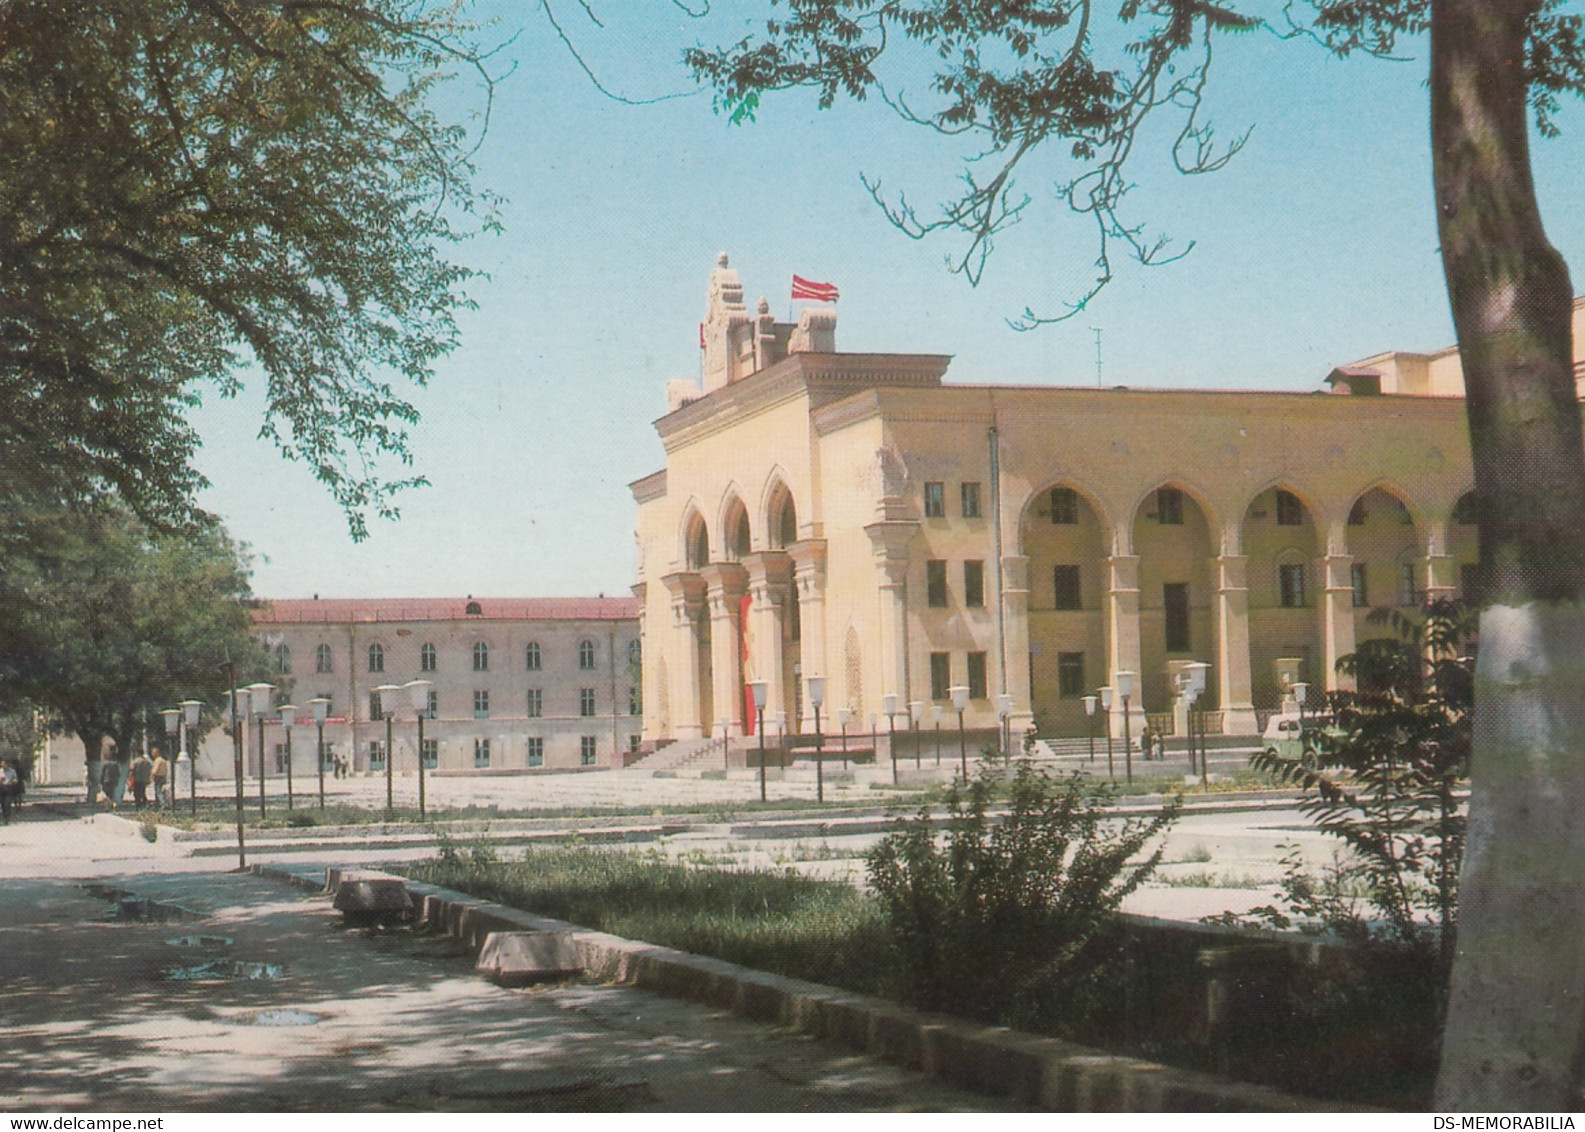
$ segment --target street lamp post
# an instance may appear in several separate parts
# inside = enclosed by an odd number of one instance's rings
[[[280,718],[285,740],[286,772],[288,796],[288,810],[291,811],[294,807],[292,729],[294,725],[297,710],[295,705],[286,704],[279,707]]]
[[[1300,681],[1291,685],[1297,707],[1300,745],[1299,749],[1301,757],[1307,748],[1304,737],[1304,709],[1309,687],[1308,683]]]
[[[265,741],[264,736],[265,718],[270,706],[270,696],[274,686],[265,682],[257,682],[247,687],[249,714],[257,718],[258,726],[259,790],[260,819],[266,817],[266,784]]]
[[[749,681],[749,686],[755,707],[758,732],[758,753],[760,776],[761,800],[767,801],[766,756],[764,733],[765,728],[764,711],[768,698],[768,682],[764,680]]]
[[[806,676],[807,693],[814,712],[815,720],[817,779],[817,801],[823,804],[823,737],[821,733],[821,708],[825,694],[826,677],[819,675]]]
[[[943,706],[939,704],[933,704],[931,708],[935,733],[935,762],[938,767],[941,762],[941,738],[940,734],[941,722],[944,712]]]
[[[1092,694],[1082,697],[1087,717],[1089,761],[1093,763],[1095,755],[1094,734],[1094,723],[1098,697]]]
[[[164,723],[168,741],[177,738],[182,725],[182,708],[162,709],[159,713]],[[174,763],[168,763],[166,788],[170,791],[169,797],[170,807],[174,812],[175,801]],[[157,806],[163,808],[165,799],[156,798]],[[185,749],[185,735],[176,741]]]
[[[1001,694],[997,698],[999,722],[999,739],[1004,760],[1009,759],[1011,754],[1010,718],[1012,707],[1012,696],[1005,694]]]
[[[196,749],[196,735],[190,735],[199,724],[202,701],[190,699],[180,703],[183,715],[183,724],[181,750],[177,760],[172,780],[172,808],[175,808],[175,797],[185,775],[189,789],[191,813],[196,817],[196,760],[193,753]]]
[[[1110,716],[1114,689],[1110,686],[1104,686],[1099,689],[1099,698],[1105,724],[1108,767],[1108,776],[1110,780],[1115,778],[1112,735]]]
[[[846,744],[846,729],[852,718],[853,713],[850,708],[844,706],[838,710],[838,716],[841,733],[841,744],[844,770],[848,770],[848,752]]]
[[[324,782],[325,760],[324,728],[328,715],[330,700],[324,697],[316,697],[310,701],[317,730],[316,756],[319,792],[319,807],[322,811],[325,805]]]
[[[428,710],[428,692],[432,685],[432,680],[416,679],[404,685],[417,718],[418,734],[418,798],[419,820],[424,822],[426,814],[425,757],[424,725]]]
[[[1194,726],[1194,705],[1205,695],[1207,676],[1210,664],[1196,661],[1189,664],[1189,683],[1194,692],[1194,699],[1191,703],[1188,721],[1190,725],[1191,747],[1192,752],[1194,739],[1197,729],[1199,741],[1198,745],[1200,772],[1205,773],[1206,751],[1204,729],[1204,712],[1202,708],[1199,713],[1199,729]],[[1194,768],[1191,761],[1191,773]]]
[[[394,812],[394,718],[396,706],[396,695],[400,690],[399,686],[387,684],[378,686],[374,690],[379,698],[380,713],[386,723],[385,765],[387,792],[387,814]]]
[[[871,712],[869,718],[871,733],[871,742],[872,758],[878,765],[878,726],[879,714],[875,712]]]
[[[916,754],[916,770],[920,768],[922,761],[922,736],[919,729],[923,712],[923,705],[921,701],[912,701],[908,705],[911,722],[911,728],[914,733]]]
[[[239,697],[244,694],[242,689],[235,687],[235,663],[228,660],[221,666],[227,673],[231,689],[228,695],[228,709],[230,717],[234,756],[235,809],[239,862],[239,870],[246,869],[244,828],[243,739],[243,724],[238,717]]]
[[[1132,783],[1131,766],[1131,741],[1129,711],[1129,702],[1133,689],[1134,672],[1127,670],[1119,670],[1115,676],[1117,692],[1122,702],[1124,731],[1125,755],[1125,772],[1127,782]]]
[[[1186,725],[1188,732],[1189,773],[1204,773],[1203,756],[1196,771],[1195,720],[1195,709],[1198,693],[1191,683],[1184,693]]]
[[[966,747],[966,740],[964,726],[964,714],[968,701],[968,687],[963,685],[949,687],[949,695],[958,718],[960,738],[960,769],[963,780],[967,782]]]
[[[894,786],[898,783],[898,773],[895,740],[895,725],[894,718],[898,705],[898,696],[894,694],[885,694],[883,698],[882,708],[888,719],[889,753],[892,766]]]

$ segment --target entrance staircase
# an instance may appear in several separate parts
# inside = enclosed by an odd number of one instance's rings
[[[683,740],[669,744],[629,767],[631,771],[642,774],[647,772],[651,777],[698,777],[706,771],[724,771],[729,739],[713,737]]]

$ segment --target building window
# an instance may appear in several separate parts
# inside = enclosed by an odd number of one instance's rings
[[[1050,495],[1050,511],[1052,525],[1076,525],[1078,521],[1078,495],[1072,488],[1058,487],[1052,489]]]
[[[586,638],[578,644],[578,666],[580,670],[590,671],[595,669],[595,646],[592,640]]]
[[[325,772],[332,773],[337,768],[331,742],[327,742],[319,745],[320,769]]]
[[[942,560],[927,560],[926,568],[927,605],[933,608],[944,608],[948,605],[946,561]]]
[[[1305,606],[1305,593],[1304,566],[1300,564],[1281,564],[1279,568],[1279,591],[1280,605],[1284,608],[1299,608]]]
[[[1158,522],[1163,525],[1183,525],[1183,494],[1178,488],[1164,487],[1157,490],[1156,497]]]
[[[642,715],[641,697],[639,693],[639,688],[635,685],[630,685],[628,689],[628,696],[629,712],[630,716],[638,716]]]
[[[374,771],[383,770],[385,758],[384,745],[381,741],[375,740],[368,743],[368,754],[369,770]]]
[[[383,720],[381,698],[379,692],[369,692],[368,705],[369,713],[368,718],[372,721]]]
[[[1304,519],[1304,509],[1300,499],[1288,491],[1278,489],[1276,493],[1276,519],[1277,525],[1286,526],[1302,526]]]
[[[425,715],[428,720],[438,720],[438,692],[430,689],[427,693],[427,699]]]
[[[468,601],[465,607],[465,615],[474,616],[482,616],[482,608],[479,602],[475,601]]]
[[[369,645],[367,652],[367,672],[372,673],[385,673],[385,653],[382,645],[376,643]]]
[[[473,742],[474,750],[474,769],[489,768],[491,759],[490,748],[490,738],[475,738]]]
[[[489,671],[489,647],[487,643],[477,642],[472,647],[473,670],[477,672]]]
[[[331,673],[333,669],[333,653],[331,647],[327,644],[321,644],[316,647],[315,658],[315,673]]]
[[[544,741],[542,737],[528,737],[526,741],[527,763],[529,767],[542,767],[544,763]]]
[[[595,692],[593,688],[580,688],[579,693],[579,716],[584,717],[591,717],[596,714],[595,701]]]
[[[473,714],[475,719],[488,719],[490,715],[490,694],[488,690],[474,690],[473,695]]]
[[[1416,583],[1416,566],[1412,563],[1402,563],[1400,569],[1400,606],[1411,607],[1419,605],[1419,593]]]
[[[530,671],[537,671],[541,669],[541,649],[537,642],[530,642],[526,647],[526,668]]]
[[[421,751],[424,767],[431,770],[435,769],[438,764],[438,740],[427,738],[423,740]]]
[[[1079,610],[1083,608],[1082,601],[1080,567],[1076,565],[1065,564],[1053,566],[1054,592],[1054,609],[1062,611]]]
[[[962,517],[966,519],[978,518],[982,517],[980,482],[963,482],[960,486]]]
[[[527,718],[538,718],[542,716],[542,690],[538,688],[527,689]]]
[[[580,740],[580,764],[586,766],[595,765],[597,757],[597,741],[595,736],[583,736]]]
[[[988,655],[982,651],[967,653],[967,671],[969,694],[971,699],[987,699],[986,659]]]
[[[630,667],[636,670],[641,666],[642,660],[642,646],[640,640],[636,639],[629,642],[627,650],[628,654],[628,663]]]
[[[289,674],[292,669],[291,649],[286,645],[281,643],[275,650],[274,656],[275,662],[275,671],[280,674]]]
[[[286,774],[287,766],[287,758],[286,747],[284,743],[276,743],[274,749],[275,772],[279,774]]]
[[[1081,698],[1085,693],[1084,652],[1059,652],[1057,668],[1059,697],[1067,699]]]
[[[1367,608],[1369,604],[1366,563],[1357,562],[1350,565],[1353,604],[1353,608]]]
[[[950,696],[949,689],[951,684],[950,669],[950,654],[944,652],[930,653],[931,700],[947,700]]]
[[[980,608],[984,606],[984,563],[980,560],[966,560],[963,565],[964,569],[964,602],[967,607]]]
[[[925,482],[924,487],[924,514],[926,518],[944,518],[944,484],[940,482]]]
[[[1165,650],[1170,653],[1190,651],[1189,587],[1187,583],[1164,583],[1163,588],[1163,600],[1165,628]]]
[[[438,670],[438,655],[435,646],[430,643],[425,643],[420,650],[420,667],[422,672],[434,672]]]

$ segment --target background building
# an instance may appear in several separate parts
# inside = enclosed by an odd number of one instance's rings
[[[630,597],[565,598],[279,600],[263,604],[255,616],[255,627],[274,660],[275,702],[296,704],[298,724],[293,733],[293,774],[314,776],[315,729],[309,700],[322,695],[331,701],[326,747],[357,773],[384,769],[386,729],[376,688],[421,679],[432,681],[425,735],[429,764],[439,773],[515,773],[620,766],[637,745],[640,722],[637,675],[640,666],[637,603]],[[398,697],[393,732],[396,773],[417,771],[415,714],[405,690]],[[201,775],[229,777],[233,758],[228,734],[216,730],[204,742]],[[285,774],[285,740],[277,719],[265,727],[266,775]],[[249,735],[248,775],[257,775],[256,728]]]
[[[995,727],[999,694],[1011,695],[1014,729],[1035,724],[1044,735],[1083,735],[1088,727],[1082,696],[1135,672],[1130,712],[1181,713],[1177,681],[1188,663],[1206,663],[1210,730],[1250,734],[1298,678],[1320,690],[1342,686],[1334,662],[1380,628],[1366,620],[1374,607],[1419,607],[1427,597],[1459,593],[1478,558],[1467,435],[1456,357],[1385,354],[1331,374],[1331,394],[947,385],[948,356],[836,353],[834,309],[806,309],[795,327],[746,310],[741,281],[723,256],[710,278],[701,384],[671,383],[669,412],[656,423],[667,466],[637,482],[646,741],[685,740],[754,728],[748,680],[770,682],[769,713],[786,711],[790,728],[813,729],[803,676],[828,677],[826,720],[846,706],[865,728],[885,695],[944,707],[952,684],[970,688],[969,727]]]

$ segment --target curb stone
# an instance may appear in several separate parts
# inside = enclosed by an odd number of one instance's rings
[[[915,1011],[885,1000],[739,966],[729,962],[597,932],[425,883],[406,881],[420,925],[454,935],[476,953],[491,931],[552,931],[572,934],[588,975],[722,1008],[749,1019],[778,1025],[844,1045],[956,1085],[1050,1111],[1123,1112],[1366,1112],[1379,1110],[1303,1099],[1268,1087],[1235,1082],[1005,1028]],[[332,867],[322,871],[305,866],[255,864],[252,873],[333,897],[344,872],[370,872]]]

